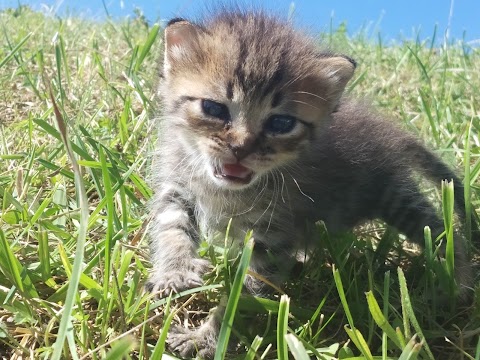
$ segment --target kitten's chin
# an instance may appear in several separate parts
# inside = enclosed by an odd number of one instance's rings
[[[248,187],[255,182],[255,173],[250,169],[238,163],[234,164],[224,164],[217,166],[213,167],[213,174],[214,182],[220,187],[231,190],[240,190]]]

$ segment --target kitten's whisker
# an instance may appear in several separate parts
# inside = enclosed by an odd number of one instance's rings
[[[282,180],[281,195],[281,196],[283,203],[286,203],[285,199],[283,195],[283,193],[285,186],[285,179],[283,173],[279,170],[277,170],[281,176]],[[288,189],[287,190],[288,192]]]
[[[193,169],[197,164],[200,160],[202,156],[200,155],[202,154],[198,154],[194,156],[189,158],[189,162],[186,164],[182,170],[182,171],[187,172],[189,172],[191,175]]]
[[[272,204],[273,198],[271,198],[269,203],[266,208],[260,215],[257,219],[253,224],[252,227],[254,227],[261,219],[267,212]],[[266,183],[268,186],[268,182],[270,177],[268,175],[270,174],[268,174],[264,177],[266,177]]]
[[[322,97],[317,94],[311,93],[312,92],[300,91],[295,91],[291,93],[294,94],[304,94],[313,96],[323,101],[327,102],[327,99],[326,99]]]
[[[265,193],[265,192],[267,188],[268,180],[266,181],[262,179],[263,181],[263,185],[262,189],[258,192],[253,201],[251,206],[243,211],[235,214],[236,216],[238,215],[242,215],[247,213],[254,209],[255,207],[259,202]]]
[[[301,194],[306,197],[312,202],[314,202],[314,199],[308,195],[304,192],[303,191],[300,186],[296,179],[292,176],[288,170],[287,171],[288,173],[296,185]]]
[[[167,182],[170,181],[170,178],[173,174],[186,160],[190,160],[191,161],[190,155],[186,154],[183,158],[170,172],[163,181]],[[188,167],[189,165],[185,166]],[[199,156],[198,154],[197,156]],[[184,171],[183,169],[182,171]]]
[[[279,91],[282,90],[302,78],[305,77],[306,74],[308,74],[308,72],[309,71],[305,70],[304,71],[294,78],[287,82],[281,87],[280,87]]]
[[[192,188],[192,182],[196,172],[196,168],[202,163],[203,158],[200,153],[195,159],[192,166],[191,167],[191,173],[188,184],[189,184],[188,186],[191,190]]]
[[[324,110],[320,108],[309,103],[298,100],[291,99],[287,102],[293,102],[303,104],[311,107],[320,111]]]
[[[278,193],[277,175],[275,170],[271,173],[275,176],[273,178],[274,182],[274,186],[273,193],[274,198],[272,197],[274,200],[273,207],[270,216],[266,231],[264,232],[267,233],[270,228],[274,214],[279,192]]]

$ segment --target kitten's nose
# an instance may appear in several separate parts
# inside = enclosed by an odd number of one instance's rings
[[[254,136],[250,136],[245,138],[244,138],[240,141],[229,143],[228,146],[232,152],[233,154],[237,159],[239,161],[245,158],[251,153],[252,153],[257,145],[257,140]]]
[[[251,149],[250,148],[246,148],[242,146],[239,146],[231,145],[229,146],[234,155],[237,159],[239,161],[245,158],[246,157],[251,153]]]

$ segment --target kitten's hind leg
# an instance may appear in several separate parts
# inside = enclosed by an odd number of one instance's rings
[[[193,329],[189,329],[177,326],[172,328],[169,332],[167,339],[168,344],[170,349],[184,358],[195,356],[204,359],[213,359],[216,351],[218,336],[225,309],[226,298],[222,298],[220,305],[211,310],[205,322],[200,326]]]
[[[280,287],[283,282],[288,278],[297,261],[294,256],[293,243],[294,245],[293,236],[289,237],[279,233],[272,233],[267,241],[263,242],[259,241],[256,242],[249,268],[250,272],[245,279],[245,285],[246,289],[250,294],[263,297],[266,297]]]
[[[389,191],[387,191],[382,202],[380,217],[390,225],[395,227],[410,239],[424,248],[425,244],[424,235],[424,227],[429,225],[432,235],[432,239],[437,238],[444,230],[444,224],[437,212],[430,202],[423,196],[418,188],[412,184],[404,184]],[[455,272],[455,279],[459,288],[461,298],[467,298],[473,283],[472,267],[469,261],[466,239],[461,233],[461,231],[455,231],[454,236],[454,248],[455,256],[454,260]],[[445,240],[443,246],[445,249]]]

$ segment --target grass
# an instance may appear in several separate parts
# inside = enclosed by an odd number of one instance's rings
[[[196,324],[224,296],[232,293],[224,321],[227,327],[237,310],[233,327],[223,329],[218,358],[225,352],[230,332],[238,346],[228,349],[229,358],[330,359],[480,359],[480,307],[477,296],[469,306],[457,304],[451,290],[452,255],[439,262],[427,237],[425,256],[416,256],[402,237],[377,222],[332,239],[320,224],[311,230],[318,234],[320,249],[313,260],[306,264],[298,278],[284,285],[286,295],[263,299],[240,294],[236,268],[244,269],[245,258],[229,249],[203,244],[200,254],[211,259],[215,267],[206,277],[205,286],[168,299],[155,300],[142,291],[150,266],[148,258],[148,212],[144,206],[153,192],[146,181],[155,133],[155,90],[158,59],[161,53],[161,28],[147,25],[141,16],[120,21],[94,22],[75,17],[58,18],[22,8],[0,12],[0,303],[0,354],[1,358],[104,359],[159,359],[165,355],[166,331],[171,324]],[[322,36],[325,42],[357,59],[360,64],[349,91],[367,98],[437,150],[447,162],[464,174],[469,208],[480,211],[480,111],[480,51],[460,42],[441,50],[428,41],[407,41],[387,47],[360,34],[351,39],[342,27]],[[425,188],[439,204],[443,192],[447,233],[451,233],[450,209],[452,190],[447,184],[440,190]],[[381,238],[392,246],[393,252],[376,245]],[[438,299],[438,288],[446,289],[447,299]]]

